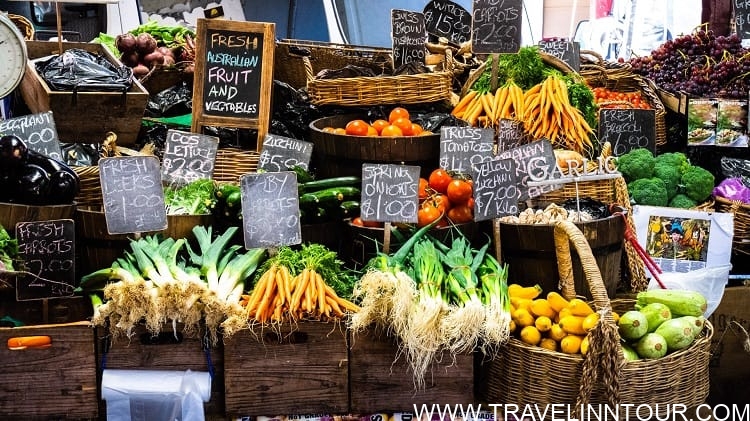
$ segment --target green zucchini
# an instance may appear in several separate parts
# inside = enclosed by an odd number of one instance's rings
[[[225,200],[234,192],[240,192],[240,187],[237,185],[229,183],[224,183],[226,184],[222,184],[216,189],[215,194],[217,198]]]
[[[299,200],[300,207],[318,206],[319,207],[329,207],[335,204],[339,204],[348,200],[359,200],[360,196],[360,192],[359,188],[351,186],[344,186],[340,187],[334,187],[300,195]]]
[[[673,316],[679,317],[688,315],[698,317],[704,314],[707,308],[707,300],[701,293],[694,291],[670,289],[651,289],[653,290],[642,291],[637,294],[637,299],[636,308],[643,307],[651,303],[659,302],[668,306]]]
[[[241,192],[238,190],[230,193],[226,198],[226,206],[232,208],[237,208],[241,207]]]
[[[339,217],[343,219],[348,218],[353,218],[359,216],[360,212],[360,202],[357,200],[347,200],[340,203],[338,209],[338,213]]]
[[[352,186],[356,187],[360,185],[361,181],[360,177],[354,176],[342,176],[340,177],[334,177],[317,180],[299,184],[299,191],[302,193],[307,193],[326,189],[336,187]]]

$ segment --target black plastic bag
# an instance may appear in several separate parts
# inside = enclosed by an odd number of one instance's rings
[[[150,96],[147,104],[145,116],[149,117],[171,117],[189,114],[192,112],[192,86],[183,81],[175,85]]]
[[[52,90],[61,91],[126,91],[131,87],[133,74],[132,69],[124,65],[118,66],[112,63],[105,57],[80,49],[70,49],[45,61],[36,63],[37,72],[45,80]]]
[[[744,185],[750,187],[750,160],[726,157],[722,157],[720,161],[722,175],[727,178],[737,178],[741,179]]]

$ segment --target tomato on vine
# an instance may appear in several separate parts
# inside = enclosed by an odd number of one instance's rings
[[[456,204],[462,204],[467,202],[470,197],[471,199],[473,192],[472,185],[468,182],[464,180],[460,179],[453,179],[448,185],[446,191],[447,196],[451,203]]]
[[[441,168],[437,168],[430,173],[428,180],[429,187],[430,187],[439,193],[446,193],[447,188],[453,178],[447,171]]]

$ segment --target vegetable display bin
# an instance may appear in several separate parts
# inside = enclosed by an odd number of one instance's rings
[[[43,221],[61,219],[72,219],[75,213],[76,205],[62,205],[40,206],[27,205],[12,203],[0,203],[0,223],[13,237],[16,223],[20,222]]]
[[[452,355],[446,353],[440,361],[434,363],[426,375],[424,388],[416,389],[412,373],[403,355],[396,359],[399,344],[394,338],[373,330],[357,334],[352,334],[349,359],[350,365],[351,413],[413,412],[416,405],[439,403],[443,405],[471,404],[479,402],[474,397],[474,353]]]
[[[218,415],[224,413],[223,383],[224,375],[224,355],[221,340],[217,345],[206,348],[207,339],[201,331],[185,332],[181,323],[176,323],[176,330],[172,331],[172,324],[168,323],[158,335],[153,335],[142,324],[136,327],[131,338],[119,338],[111,340],[107,328],[97,327],[96,334],[99,358],[97,365],[99,374],[103,369],[156,370],[209,372],[213,374],[209,401],[204,406],[206,414]]]
[[[348,412],[349,396],[349,370],[347,350],[347,332],[343,324],[312,321],[287,322],[281,326],[245,329],[224,340],[224,368],[226,412],[228,416],[272,416],[276,414],[294,414],[317,413],[343,414]]]
[[[29,59],[26,72],[20,86],[20,92],[31,113],[53,112],[56,127],[60,141],[67,143],[98,143],[105,139],[107,132],[117,133],[119,145],[131,145],[136,143],[148,99],[148,92],[134,77],[132,85],[127,92],[85,92],[53,91],[38,73],[32,60],[59,53],[57,42],[41,41],[26,41]],[[119,60],[100,43],[62,42],[63,51],[71,49],[81,49],[104,56],[111,62],[119,65]]]
[[[353,115],[340,115],[316,120],[310,124],[310,137],[314,146],[311,166],[318,178],[342,176],[362,176],[362,163],[369,163],[413,165],[421,167],[421,175],[426,178],[432,170],[439,166],[440,144],[440,133],[417,136],[391,137],[341,135],[325,132],[321,129],[328,127],[344,127],[348,121],[364,117]]]
[[[3,375],[0,381],[0,419],[98,419],[97,375],[94,333],[88,322],[74,322],[63,324],[39,325],[10,328],[0,328],[0,357],[3,367]],[[50,344],[47,348],[32,346],[22,349],[11,349],[6,345],[9,339],[29,336],[46,336],[50,338]]]

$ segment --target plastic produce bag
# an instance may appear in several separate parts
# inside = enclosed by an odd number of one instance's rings
[[[745,186],[750,186],[750,161],[744,159],[725,157],[720,158],[721,171],[724,176],[728,178],[739,178]]]
[[[704,315],[707,319],[717,309],[723,296],[724,290],[727,283],[732,265],[720,265],[722,266],[707,267],[687,272],[664,272],[658,276],[667,289],[679,289],[695,291],[702,294],[707,300],[707,308]],[[660,287],[655,279],[651,278],[647,289],[660,289]]]
[[[727,178],[721,182],[714,188],[712,193],[714,196],[721,197],[734,201],[739,201],[743,203],[750,203],[750,189],[744,184],[740,178]]]
[[[150,96],[147,103],[146,112],[146,117],[171,117],[188,114],[192,113],[192,86],[183,81],[175,85]]]
[[[63,91],[126,91],[131,87],[133,74],[132,69],[124,65],[118,66],[112,63],[105,57],[80,49],[70,49],[60,54],[36,63],[37,72],[45,80],[52,90]]]

